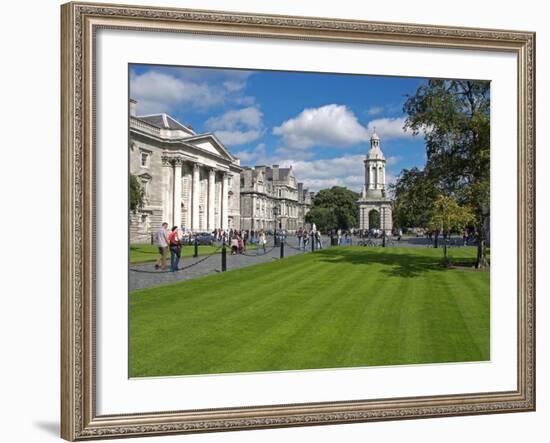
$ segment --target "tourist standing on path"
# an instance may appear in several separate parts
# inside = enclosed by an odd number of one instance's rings
[[[160,269],[165,270],[167,266],[166,259],[168,244],[168,223],[164,222],[159,230],[156,235],[156,239],[155,240],[158,247],[159,252],[160,256],[155,265],[155,269]]]
[[[259,243],[261,247],[263,247],[264,254],[266,251],[266,245],[267,241],[265,232],[263,230],[261,231],[260,232],[259,239]]]
[[[319,230],[315,232],[316,245],[318,249],[322,249],[323,248],[321,240],[321,233]]]
[[[303,231],[302,227],[300,227],[296,234],[298,239],[298,249],[302,250]]]
[[[178,234],[178,227],[174,226],[168,236],[169,246],[170,244],[171,262],[171,272],[174,272],[178,270],[179,261],[181,256],[181,245],[180,240]]]

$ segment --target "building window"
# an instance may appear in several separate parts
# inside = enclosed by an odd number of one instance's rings
[[[140,155],[140,166],[143,168],[149,168],[149,162],[150,154],[146,152],[141,152]]]
[[[143,194],[145,202],[146,203],[150,202],[149,201],[150,193],[150,180],[146,179],[142,179],[141,181],[141,185],[143,190]]]

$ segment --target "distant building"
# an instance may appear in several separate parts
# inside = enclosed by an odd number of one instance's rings
[[[140,183],[145,193],[145,205],[141,210],[130,214],[130,243],[149,242],[152,232],[156,231],[164,221],[171,226],[179,226],[192,232],[211,231],[217,228],[227,229],[240,228],[240,184],[239,177],[242,169],[237,158],[233,156],[212,133],[197,134],[191,127],[182,124],[166,114],[136,116],[136,102],[130,99],[129,136],[129,162],[130,174],[135,175]]]
[[[269,230],[284,229],[290,231],[294,231],[305,225],[305,217],[312,203],[312,193],[303,187],[303,183],[298,183],[296,179],[292,168],[280,168],[278,164],[271,167],[267,166],[256,166],[252,168],[244,168],[240,177],[240,194],[241,228],[251,230]]]
[[[391,232],[392,228],[392,214],[391,199],[386,195],[385,178],[385,174],[386,160],[380,146],[380,140],[377,134],[373,133],[370,140],[371,146],[364,161],[365,167],[365,183],[363,187],[361,197],[358,201],[359,213],[359,228],[366,230],[375,228]]]

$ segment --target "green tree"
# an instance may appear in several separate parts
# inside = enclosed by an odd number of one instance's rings
[[[135,212],[143,207],[144,203],[144,190],[139,181],[137,177],[133,175],[130,175],[130,198],[129,196],[130,201],[129,205],[132,212]]]
[[[317,207],[313,207],[306,215],[306,222],[311,223],[315,223],[318,229],[319,229],[323,232],[333,228],[337,225],[337,220],[332,210],[328,208]]]
[[[318,192],[314,198],[312,206],[306,217],[306,222],[311,223],[315,223],[320,230],[323,231],[336,228],[349,229],[357,225],[358,212],[357,203],[359,196],[358,194],[343,187],[335,186],[329,189],[324,189]]]
[[[394,204],[393,211],[394,223],[396,227],[405,228],[409,227],[428,228],[428,224],[432,216],[434,202],[436,197],[439,192],[436,181],[429,176],[425,171],[417,168],[403,169],[396,181],[390,188],[394,195]]]
[[[440,193],[434,201],[433,212],[428,225],[431,229],[441,231],[446,239],[452,231],[462,230],[474,221],[475,217],[470,207],[462,206],[455,200]],[[444,242],[444,263],[448,265],[447,242]]]
[[[435,79],[418,88],[415,95],[408,98],[403,109],[408,115],[405,126],[416,134],[423,132],[426,143],[427,157],[425,172],[447,196],[457,199],[462,204],[470,207],[475,215],[474,222],[478,241],[477,268],[487,265],[485,242],[485,226],[489,216],[490,174],[490,83],[486,81],[446,80]]]

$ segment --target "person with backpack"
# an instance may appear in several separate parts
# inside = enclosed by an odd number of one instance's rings
[[[181,256],[181,244],[178,233],[178,227],[174,225],[168,236],[169,245],[171,257],[171,272],[174,272],[178,270],[179,261]]]
[[[156,242],[160,256],[155,265],[155,269],[159,269],[165,270],[167,265],[166,260],[167,251],[168,247],[168,242],[167,238],[168,234],[168,223],[164,222],[162,225],[161,229],[157,232],[156,237]]]

